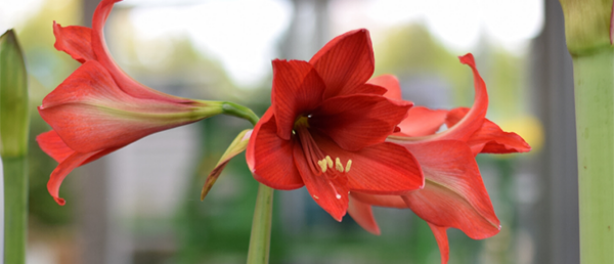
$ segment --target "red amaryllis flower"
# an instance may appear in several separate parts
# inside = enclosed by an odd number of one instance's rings
[[[397,196],[373,195],[360,192],[352,192],[349,213],[361,226],[372,233],[379,234],[379,229],[372,214],[371,205],[399,208],[409,208],[428,223],[434,234],[440,248],[443,263],[447,263],[449,252],[446,230],[450,227],[458,228],[475,240],[489,237],[499,232],[500,225],[494,211],[474,157],[479,153],[508,153],[529,151],[530,147],[521,137],[514,133],[503,132],[497,125],[485,118],[488,102],[485,83],[478,73],[472,54],[460,57],[461,62],[470,66],[474,74],[475,92],[475,102],[472,108],[458,108],[450,111],[440,110],[432,110],[422,107],[415,107],[409,110],[407,118],[398,126],[402,129],[389,137],[389,141],[402,145],[416,157],[425,175],[425,188]],[[392,76],[383,76],[372,81],[384,86],[391,91],[386,94],[401,100],[398,81]],[[444,122],[450,127],[446,131],[435,134]]]
[[[420,167],[412,155],[402,146],[384,141],[406,114],[412,104],[388,99],[381,95],[387,91],[379,86],[366,83],[373,73],[374,59],[368,30],[362,29],[349,32],[337,37],[324,46],[309,62],[293,60],[273,60],[273,72],[272,105],[255,127],[247,147],[247,162],[255,178],[262,183],[276,189],[288,190],[306,186],[313,199],[339,222],[347,211],[349,190],[373,194],[400,194],[423,187],[424,179]]]
[[[107,51],[103,36],[103,25],[116,0],[104,0],[98,5],[93,18],[93,29],[79,26],[62,27],[54,22],[54,32],[56,39],[55,47],[59,50],[67,53],[83,64],[53,91],[44,98],[42,105],[38,108],[41,116],[54,130],[38,135],[37,140],[42,149],[60,163],[53,172],[47,186],[50,193],[61,206],[66,202],[59,197],[59,188],[64,178],[75,168],[92,161],[145,136],[156,132],[196,121],[222,112],[222,102],[199,101],[176,97],[159,92],[138,83],[125,74],[114,62]]]

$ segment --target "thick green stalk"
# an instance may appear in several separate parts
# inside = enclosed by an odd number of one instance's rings
[[[614,263],[614,50],[610,47],[604,47],[589,53],[573,56],[573,64],[575,84],[575,97],[579,175],[580,249],[580,256],[582,264],[603,263]]]
[[[4,263],[19,264],[25,263],[26,241],[27,219],[27,179],[26,175],[27,171],[26,158],[24,155],[19,157],[2,157],[4,181],[4,195],[5,199],[4,224]]]
[[[27,223],[27,187],[26,158],[28,146],[29,117],[28,104],[27,76],[23,56],[15,34],[12,29],[0,36],[0,156],[2,157],[4,185],[4,264],[25,264],[26,233]]]
[[[260,184],[259,187],[258,192],[252,225],[248,255],[247,260],[247,264],[264,264],[269,262],[270,240],[273,203],[273,196],[274,190],[264,184]]]

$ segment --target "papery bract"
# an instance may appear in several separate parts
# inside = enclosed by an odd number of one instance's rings
[[[348,205],[348,191],[355,191],[374,194],[400,194],[423,187],[424,181],[422,172],[413,156],[402,146],[384,141],[406,114],[412,104],[383,97],[386,90],[380,86],[366,83],[373,73],[374,61],[368,30],[360,29],[343,34],[330,41],[309,61],[273,60],[273,79],[272,104],[255,128],[248,144],[246,158],[254,177],[259,181],[273,188],[287,190],[299,188],[305,185],[314,200],[338,221],[345,215]]]
[[[352,192],[351,201],[359,206],[350,207],[349,213],[361,226],[371,233],[379,234],[379,229],[369,208],[372,205],[397,208],[409,208],[429,224],[440,248],[442,263],[447,263],[449,251],[446,229],[450,227],[458,228],[473,239],[483,239],[499,233],[500,225],[489,198],[474,157],[479,153],[508,153],[529,151],[530,147],[521,137],[513,133],[503,132],[497,125],[485,118],[488,102],[486,87],[478,72],[472,54],[460,57],[461,62],[470,66],[474,75],[475,93],[475,103],[471,109],[458,108],[451,111],[439,110],[432,110],[422,107],[411,108],[406,119],[400,125],[401,131],[392,134],[388,140],[403,146],[413,154],[424,172],[425,184],[424,188],[398,196],[380,195]],[[386,89],[397,90],[399,86],[392,77],[382,77],[388,79]],[[400,92],[392,91],[386,93],[400,100]],[[445,122],[449,129],[440,133],[435,133]],[[383,84],[382,79],[376,81]]]
[[[223,111],[221,102],[201,101],[176,97],[162,93],[140,84],[129,77],[112,60],[107,50],[103,35],[103,26],[116,0],[103,0],[98,6],[93,17],[93,29],[79,26],[62,27],[54,22],[55,48],[65,52],[83,64],[44,99],[42,104],[38,109],[41,116],[54,130],[38,135],[37,141],[44,151],[61,164],[52,172],[47,188],[58,204],[62,205],[66,202],[59,197],[59,188],[64,178],[75,168],[92,161],[152,133],[190,123],[218,114]]]
[[[207,177],[201,192],[201,200],[203,200],[206,196],[219,177],[226,166],[230,161],[234,157],[245,150],[247,148],[247,144],[252,133],[252,129],[247,129],[240,132],[223,154],[218,162],[214,168]]]

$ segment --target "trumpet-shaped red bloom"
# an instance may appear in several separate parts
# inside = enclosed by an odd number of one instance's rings
[[[475,66],[474,58],[471,54],[460,57],[461,62],[470,66],[474,74],[475,92],[475,102],[472,108],[458,108],[450,111],[440,110],[432,110],[422,107],[414,107],[408,111],[408,115],[399,126],[402,130],[389,137],[389,141],[402,145],[416,157],[425,175],[425,188],[397,196],[374,195],[358,192],[351,192],[350,214],[364,229],[376,234],[380,232],[371,211],[371,205],[399,208],[409,208],[428,223],[434,234],[441,251],[442,263],[447,263],[449,251],[446,229],[450,227],[458,228],[473,239],[483,239],[499,233],[500,225],[494,211],[474,157],[479,153],[508,153],[529,151],[530,147],[521,137],[514,133],[503,132],[497,125],[485,118],[488,102],[486,87]],[[386,94],[400,100],[398,81],[392,76],[384,76],[374,80],[375,83],[386,83],[385,87],[391,91]],[[435,134],[444,122],[450,127],[446,131]]]
[[[157,91],[142,85],[127,76],[112,60],[107,50],[103,35],[103,26],[116,0],[103,0],[96,9],[93,19],[93,29],[79,26],[62,27],[54,22],[55,49],[62,50],[83,64],[43,100],[42,105],[38,108],[41,116],[54,130],[38,135],[37,140],[42,149],[60,163],[53,172],[47,186],[50,193],[61,206],[66,202],[59,197],[59,188],[66,175],[75,168],[92,161],[152,133],[193,122],[222,112],[221,103],[193,100],[171,96]]]
[[[272,104],[255,128],[247,147],[247,162],[257,180],[273,188],[287,190],[305,186],[315,201],[338,221],[345,215],[348,205],[348,192],[358,191],[371,194],[400,194],[423,187],[424,179],[420,167],[413,156],[402,146],[384,141],[406,114],[412,104],[382,97],[386,90],[380,86],[366,83],[374,71],[374,60],[368,30],[363,29],[349,32],[337,37],[324,46],[309,62],[277,60],[273,61],[273,77]]]

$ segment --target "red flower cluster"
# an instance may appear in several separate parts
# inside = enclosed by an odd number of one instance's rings
[[[486,86],[478,72],[472,54],[460,57],[461,62],[472,68],[475,86],[475,104],[470,108],[458,108],[450,111],[427,109],[402,100],[398,81],[390,74],[371,79],[374,69],[374,57],[368,30],[362,29],[349,32],[337,37],[324,46],[310,61],[273,60],[272,105],[255,127],[250,137],[247,132],[234,143],[202,190],[205,195],[229,159],[246,148],[246,160],[256,180],[275,189],[289,190],[305,186],[316,203],[338,221],[348,212],[364,229],[376,234],[380,233],[370,206],[408,208],[427,221],[435,235],[441,251],[443,264],[448,262],[447,228],[458,228],[474,239],[482,239],[498,233],[500,227],[474,157],[479,153],[508,153],[529,151],[530,147],[519,135],[502,131],[497,125],[485,118],[488,105]],[[52,173],[48,185],[49,192],[60,205],[65,203],[59,196],[59,188],[66,175],[75,168],[92,161],[152,133],[193,122],[223,112],[221,103],[185,99],[161,93],[137,83],[123,72],[109,56],[103,36],[103,26],[116,0],[103,0],[95,11],[92,29],[78,26],[63,27],[54,23],[55,46],[83,64],[43,100],[39,113],[54,130],[39,135],[37,139],[42,149],[60,163]],[[435,133],[445,123],[449,129],[440,133]]]
[[[64,178],[76,167],[86,164],[152,133],[190,123],[222,112],[221,104],[217,102],[208,102],[181,98],[162,93],[142,85],[129,77],[117,66],[108,53],[103,35],[103,26],[116,0],[104,0],[98,6],[93,17],[93,29],[80,26],[63,27],[54,22],[55,48],[66,53],[83,64],[44,99],[42,105],[38,108],[41,116],[54,130],[38,135],[37,140],[41,148],[59,163],[58,167],[53,171],[47,186],[50,193],[61,206],[66,202],[59,197],[59,188]]]
[[[255,128],[247,148],[247,162],[257,180],[273,188],[287,190],[305,186],[315,201],[339,222],[348,209],[351,216],[365,229],[376,234],[380,232],[371,211],[371,205],[399,208],[409,208],[428,222],[439,244],[443,263],[447,263],[448,255],[447,228],[452,227],[460,229],[473,239],[482,239],[498,233],[500,226],[483,183],[475,158],[478,153],[508,153],[530,151],[530,146],[516,134],[503,132],[497,125],[485,118],[488,105],[486,87],[475,66],[473,56],[468,54],[460,58],[462,63],[470,66],[473,71],[476,95],[472,109],[458,108],[450,111],[413,107],[411,103],[402,101],[398,80],[394,76],[386,75],[369,80],[373,72],[374,64],[371,44],[367,30],[362,29],[346,33],[332,40],[309,61],[273,61],[274,74],[273,79],[272,105]],[[440,133],[435,132],[445,123],[450,129]]]

